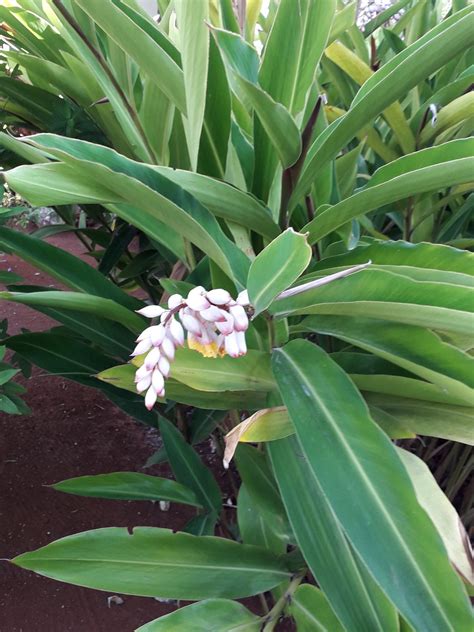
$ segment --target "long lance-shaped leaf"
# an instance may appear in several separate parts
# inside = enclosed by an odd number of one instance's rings
[[[366,629],[382,631],[396,629],[392,608],[366,571],[359,566],[338,520],[323,492],[321,486],[302,453],[301,447],[296,438],[292,437],[273,442],[268,447],[275,474],[295,537],[308,564],[336,614],[343,623],[347,630],[361,630]]]
[[[136,527],[131,535],[127,529],[113,527],[80,533],[63,538],[35,551],[20,555],[13,560],[14,564],[54,579],[110,592],[174,599],[197,600],[213,597],[240,598],[268,590],[291,576],[283,560],[265,549],[249,545],[243,545],[222,538],[191,535],[158,528]]]
[[[357,84],[361,85],[365,83],[374,73],[368,64],[359,58],[357,54],[349,49],[340,42],[333,42],[325,51],[325,55],[353,79]],[[402,149],[406,153],[411,152],[415,150],[415,139],[410,127],[404,115],[403,110],[399,102],[395,100],[383,113],[385,119],[390,126]]]
[[[199,174],[187,171],[162,167],[154,167],[154,169],[186,190],[194,196],[216,216],[239,224],[257,232],[268,238],[275,238],[279,233],[279,228],[272,218],[270,212],[254,197],[224,182]]]
[[[457,398],[468,406],[474,403],[474,358],[454,347],[444,342],[433,332],[420,328],[381,322],[368,319],[358,319],[342,316],[318,316],[303,320],[302,328],[335,336],[375,354],[445,389],[448,394]]]
[[[357,133],[360,129],[422,80],[429,76],[447,62],[470,46],[474,21],[474,14],[469,7],[438,25],[415,43],[397,55],[373,75],[371,79],[364,84],[360,90],[347,114],[333,123],[315,141],[309,150],[301,176],[289,204],[294,207],[301,197],[309,190],[317,175]]]
[[[292,597],[290,605],[288,609],[290,613],[295,620],[299,632],[344,632],[344,629],[332,610],[324,593],[314,586],[310,584],[302,584],[296,591]]]
[[[89,294],[61,291],[46,291],[25,293],[19,292],[10,292],[4,291],[0,293],[0,300],[6,300],[35,307],[36,305],[54,309],[62,309],[83,312],[115,321],[123,325],[135,333],[139,333],[144,328],[144,323],[143,319],[121,305],[109,299],[95,296]]]
[[[235,91],[244,98],[255,111],[267,136],[278,155],[283,166],[287,167],[296,162],[301,151],[301,140],[298,128],[293,118],[286,108],[263,89],[257,82],[258,57],[255,49],[238,36],[232,33],[218,29],[213,29],[213,34],[235,84]]]
[[[47,273],[74,290],[91,294],[112,300],[129,309],[137,310],[143,304],[139,301],[128,295],[105,277],[101,273],[70,253],[32,236],[0,226],[0,248],[14,253],[21,258]]]
[[[404,449],[398,448],[398,453],[412,480],[418,500],[430,517],[437,528],[444,542],[451,561],[460,574],[472,585],[474,585],[474,561],[468,536],[455,509],[440,488],[428,467],[420,458]]]
[[[63,165],[38,165],[19,167],[9,172],[7,177],[10,182],[15,182],[14,189],[37,204],[39,200],[49,199],[48,204],[58,203],[48,198],[49,193],[55,201],[57,193],[54,187],[54,178],[51,182],[51,192],[46,182],[41,189],[31,185],[28,169],[60,168],[60,174],[64,181],[70,181],[72,192],[67,191],[68,195],[74,196],[74,182],[79,181],[79,193],[99,203],[108,203],[124,202],[142,211],[134,223],[154,239],[157,220],[164,223],[181,235],[187,237],[220,265],[226,273],[242,287],[244,286],[250,261],[226,236],[210,212],[192,196],[180,187],[146,165],[130,160],[114,151],[104,147],[80,141],[75,142],[51,135],[38,135],[30,142],[65,161]]]
[[[110,102],[126,138],[131,152],[143,160],[152,160],[152,155],[145,136],[138,122],[138,118],[132,106],[102,55],[82,30],[72,14],[68,10],[59,0],[51,0],[48,4],[44,3],[45,12],[46,16],[76,54],[77,58],[65,51],[63,55],[68,57],[75,66],[88,66],[84,76],[92,75],[94,79],[100,86],[104,95]]]
[[[326,284],[296,295],[274,301],[269,310],[276,316],[285,316],[295,314],[331,314],[375,318],[385,321],[402,323],[461,333],[471,335],[473,324],[473,288],[461,285],[429,281],[418,281],[403,275],[378,269],[370,268],[331,283]]]
[[[370,186],[337,204],[328,208],[306,225],[303,230],[309,232],[308,241],[314,243],[334,230],[365,213],[390,203],[423,193],[440,190],[455,185],[471,182],[474,169],[474,158],[462,158],[431,166],[412,170],[389,181],[379,185]]]
[[[186,113],[186,101],[183,76],[183,72],[168,53],[142,28],[123,11],[110,0],[102,0],[99,4],[93,0],[74,0],[105,32],[120,47],[137,63],[142,71],[149,76],[170,99],[182,113]]]
[[[209,599],[183,607],[169,614],[165,615],[138,628],[135,632],[166,632],[184,630],[193,630],[193,632],[208,632],[212,630],[222,632],[258,632],[261,628],[261,619],[249,611],[241,604],[234,601],[219,599]]]
[[[274,353],[274,369],[281,393],[296,429],[301,451],[307,460],[308,466],[351,543],[376,581],[411,625],[420,631],[469,629],[472,624],[472,612],[461,582],[450,564],[443,544],[434,526],[418,503],[409,478],[390,440],[373,422],[359,393],[343,370],[334,363],[324,351],[307,341],[295,340]]]
[[[325,258],[314,266],[313,270],[317,271],[332,268],[355,265],[371,260],[375,265],[398,266],[404,266],[412,268],[451,272],[474,277],[474,253],[458,249],[445,245],[424,243],[414,244],[400,240],[398,241],[374,241],[369,244],[360,246],[344,254]]]
[[[200,503],[192,490],[173,480],[144,474],[136,472],[114,472],[114,473],[75,477],[58,482],[51,486],[56,490],[70,494],[89,497],[125,500],[165,500],[200,507]]]
[[[266,43],[258,78],[259,84],[268,95],[287,109],[294,117],[305,107],[309,89],[314,80],[320,58],[326,44],[334,17],[336,6],[335,0],[327,0],[323,3],[306,0],[299,0],[296,7],[294,0],[283,0],[279,5]],[[270,137],[262,119],[255,121],[254,128],[255,161],[254,182],[253,190],[259,198],[266,200],[275,175],[277,160],[270,141]]]
[[[208,18],[209,4],[207,0],[194,0],[190,3],[183,0],[175,0],[175,8],[179,31],[180,46],[184,78],[184,85],[186,100],[186,116],[184,123],[188,148],[192,170],[197,170],[200,137],[203,124],[205,108],[209,58],[209,31],[205,22]]]

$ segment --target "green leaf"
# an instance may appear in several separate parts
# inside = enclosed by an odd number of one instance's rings
[[[461,583],[450,565],[441,539],[417,501],[408,477],[389,439],[374,424],[359,393],[347,376],[321,349],[306,341],[297,340],[274,352],[274,370],[284,400],[296,429],[302,453],[349,540],[376,581],[411,625],[418,630],[449,629],[468,629],[471,621],[470,607]]]
[[[339,338],[375,354],[440,387],[450,396],[467,405],[472,405],[474,394],[474,358],[441,340],[435,333],[421,328],[394,324],[378,321],[340,316],[321,316],[305,319],[303,327],[307,330],[333,335]]]
[[[47,291],[23,293],[19,292],[5,292],[0,292],[0,300],[6,300],[35,307],[36,305],[57,310],[71,310],[83,312],[108,319],[120,323],[134,333],[139,333],[145,328],[145,323],[142,318],[123,306],[110,299],[83,293],[62,291]]]
[[[0,226],[0,248],[10,252],[15,252],[16,255],[52,276],[65,285],[75,290],[113,300],[127,308],[135,310],[143,304],[133,297],[129,296],[92,267],[73,255],[57,247],[21,232]]]
[[[310,188],[319,172],[338,155],[339,151],[349,143],[359,130],[369,123],[392,103],[404,95],[424,79],[469,47],[474,20],[474,15],[470,8],[456,14],[440,23],[414,43],[381,67],[360,89],[347,114],[331,124],[323,134],[319,135],[310,148],[298,183],[289,204],[294,207],[299,200]],[[439,177],[443,169],[437,169]]]
[[[344,632],[344,628],[338,620],[328,601],[323,592],[322,592],[314,586],[309,584],[303,584],[297,589],[292,597],[289,612],[296,621],[298,632]]]
[[[315,475],[309,465],[296,438],[292,437],[273,442],[268,447],[273,467],[287,512],[298,544],[306,561],[334,611],[347,630],[359,630],[368,629],[383,632],[395,632],[393,609],[366,571],[360,565]]]
[[[203,124],[206,101],[206,94],[209,58],[209,32],[206,22],[208,18],[208,0],[194,0],[190,3],[183,0],[175,0],[175,7],[179,33],[180,46],[184,79],[184,85],[186,100],[186,117],[184,121],[189,156],[192,170],[197,170],[200,137]]]
[[[76,0],[76,4],[82,8],[128,56],[136,62],[143,73],[149,77],[165,93],[181,112],[186,113],[186,100],[183,76],[183,72],[161,45],[146,31],[127,15],[125,11],[110,0],[104,0],[98,3],[93,0]]]
[[[364,392],[364,396],[371,410],[376,408],[396,418],[400,424],[417,434],[441,438],[474,446],[474,426],[472,422],[474,411],[473,407],[441,403],[437,401],[429,401],[418,399],[410,395],[408,380],[401,378],[396,390],[401,394],[394,396],[372,392]],[[364,390],[365,384],[359,380],[352,378],[360,389]],[[424,382],[410,380],[409,382],[418,382],[422,385],[432,386]]]
[[[451,561],[455,568],[467,582],[474,585],[474,571],[472,555],[468,536],[455,509],[441,489],[426,464],[415,455],[398,447],[397,451],[412,481],[418,501],[432,520],[443,541]]]
[[[137,628],[136,632],[178,632],[182,630],[193,630],[193,632],[258,632],[261,626],[260,619],[241,604],[233,601],[221,599],[209,599],[198,603],[179,608],[178,610]]]
[[[270,367],[270,356],[264,352],[249,350],[246,355],[240,358],[233,358],[226,356],[219,358],[206,358],[197,352],[186,348],[177,349],[172,375],[174,379],[185,384],[194,389],[213,392],[226,391],[269,391],[275,389],[275,384]]]
[[[1,370],[0,368],[0,386],[4,385],[5,384],[13,378],[19,371],[19,369],[11,369]]]
[[[168,479],[135,472],[117,472],[106,474],[77,477],[61,481],[52,485],[55,490],[81,496],[111,499],[130,500],[162,500],[191,505],[198,507],[202,506],[192,491],[179,483]]]
[[[270,523],[273,531],[280,538],[287,539],[291,532],[275,479],[272,472],[265,454],[248,445],[239,445],[236,455],[236,460],[239,473],[251,501]]]
[[[427,167],[413,168],[394,178],[378,185],[370,185],[335,205],[325,209],[302,229],[309,232],[308,241],[312,244],[349,221],[367,212],[393,202],[426,192],[437,191],[458,184],[466,183],[471,181],[474,168],[474,158],[466,157],[436,164]]]
[[[336,8],[335,0],[327,0],[323,3],[304,0],[298,2],[298,11],[295,8],[293,0],[284,0],[278,4],[276,15],[266,41],[260,69],[258,76],[259,85],[274,101],[281,104],[294,116],[300,113],[306,105],[308,94],[315,78],[318,64],[326,44]],[[277,162],[272,145],[270,131],[261,118],[254,122],[255,167],[253,190],[259,198],[266,200],[275,177]]]
[[[0,273],[0,284],[4,284],[5,285],[15,283],[19,283],[22,279],[23,278],[14,273],[6,271],[1,270]]]
[[[255,310],[255,316],[266,309],[278,295],[294,283],[310,262],[312,254],[305,235],[296,232],[290,227],[266,247],[251,264],[247,284],[250,301]]]
[[[252,410],[261,408],[265,405],[267,392],[241,391],[198,391],[184,384],[172,379],[168,379],[166,385],[166,399],[203,409],[218,410],[229,410],[230,408]],[[136,368],[131,363],[112,367],[100,372],[96,377],[100,380],[121,389],[134,393],[136,390],[134,380]]]
[[[180,235],[188,238],[214,260],[232,278],[244,287],[250,261],[224,233],[216,220],[200,202],[180,187],[163,176],[147,165],[133,161],[108,148],[81,141],[49,135],[38,135],[29,141],[62,159],[67,164],[35,165],[28,167],[20,167],[9,172],[7,178],[15,190],[30,198],[51,204],[55,203],[54,175],[50,174],[51,186],[40,192],[32,182],[32,172],[27,170],[49,168],[53,174],[58,172],[70,182],[71,190],[68,194],[74,200],[74,191],[79,180],[92,197],[97,194],[96,202],[104,204],[121,202],[141,210],[132,217],[130,213],[123,218],[147,233],[150,237],[159,239],[160,227],[163,223]],[[114,207],[117,212],[121,212],[120,205]]]
[[[276,532],[271,516],[262,511],[258,504],[251,497],[246,488],[245,484],[240,485],[237,501],[237,517],[240,535],[244,543],[261,546],[277,554],[282,554],[286,551],[287,541],[285,537],[280,533]]]
[[[258,66],[258,58],[255,50],[236,34],[218,29],[213,29],[213,34],[227,66],[231,72],[235,85],[235,92],[244,97],[255,111],[265,131],[272,143],[284,168],[295,163],[301,152],[301,140],[298,128],[292,116],[282,104],[277,102],[257,84],[257,78],[255,70]]]
[[[275,238],[279,233],[279,227],[273,220],[269,210],[265,207],[254,197],[224,182],[202,175],[182,170],[163,167],[153,167],[160,173],[177,184],[190,193],[212,212],[217,217],[240,224],[268,238]]]
[[[219,514],[222,507],[221,492],[211,472],[203,463],[191,445],[187,443],[182,435],[176,427],[164,418],[160,416],[159,425],[168,459],[176,479],[180,483],[193,491],[200,502],[204,507]]]
[[[347,277],[274,302],[269,310],[276,316],[285,316],[295,314],[327,314],[368,317],[396,323],[403,323],[466,334],[472,333],[473,319],[473,288],[437,282],[419,282],[402,275],[370,267]]]
[[[424,243],[414,244],[403,241],[374,241],[373,243],[362,245],[344,254],[325,258],[315,266],[313,270],[319,271],[328,268],[335,268],[360,264],[370,260],[377,266],[398,266],[403,274],[405,268],[410,267],[441,271],[447,271],[474,276],[474,253],[461,250],[444,245]]]
[[[14,564],[54,579],[110,592],[172,599],[199,600],[211,597],[242,598],[268,590],[289,577],[290,573],[281,559],[261,548],[241,544],[217,537],[195,536],[160,528],[136,527],[131,535],[127,529],[112,527],[83,532],[63,538],[35,551],[23,554],[11,560]]]

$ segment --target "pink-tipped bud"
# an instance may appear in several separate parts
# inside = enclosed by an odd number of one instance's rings
[[[146,356],[144,361],[144,365],[149,372],[155,367],[159,360],[161,353],[159,347],[153,347],[150,352]]]
[[[184,344],[184,331],[182,326],[174,317],[169,324],[169,331],[176,345],[181,346]]]
[[[226,353],[230,356],[235,358],[240,355],[240,351],[238,342],[236,332],[233,332],[229,335],[225,336],[224,342],[225,348]]]
[[[215,305],[211,305],[208,309],[200,311],[199,315],[203,319],[209,322],[218,322],[218,321],[222,322],[226,320],[226,313]]]
[[[150,374],[137,382],[136,387],[137,392],[139,392],[139,393],[143,392],[149,388],[152,382],[152,378]]]
[[[159,360],[158,364],[158,368],[164,378],[168,378],[170,373],[170,363],[166,356],[162,355]]]
[[[175,345],[171,339],[167,336],[166,336],[163,341],[160,348],[164,355],[166,355],[168,359],[172,361],[174,359],[175,353]]]
[[[168,302],[168,306],[170,310],[176,309],[178,306],[184,303],[184,301],[183,297],[179,294],[174,294],[169,297]]]
[[[149,375],[150,375],[150,371],[144,364],[138,368],[135,374],[135,382],[139,383],[138,382]]]
[[[148,410],[151,411],[157,399],[157,391],[152,387],[154,386],[150,386],[146,393],[145,398],[145,405]]]
[[[136,312],[148,318],[155,318],[161,316],[164,310],[162,307],[155,305],[149,305],[142,308]]]
[[[192,309],[199,312],[206,309],[210,307],[210,303],[209,302],[204,295],[205,291],[200,285],[190,291],[186,300],[187,305]]]
[[[140,355],[147,352],[152,347],[152,343],[149,337],[145,339],[140,341],[135,348],[131,355],[132,357]]]
[[[244,307],[248,306],[250,303],[248,292],[247,290],[242,290],[238,295],[237,300],[236,302],[240,305]]]
[[[206,296],[209,301],[215,305],[220,306],[228,304],[231,300],[231,296],[227,290],[221,289],[215,289],[208,292]]]
[[[247,352],[247,346],[246,344],[245,333],[242,331],[238,332],[236,332],[236,337],[239,349],[239,355],[245,355]]]
[[[164,378],[160,371],[157,369],[155,369],[152,374],[151,381],[153,387],[156,391],[157,393],[162,391],[164,388]]]
[[[201,325],[197,318],[188,313],[183,312],[181,316],[181,321],[184,327],[190,332],[198,336],[202,335],[201,334]]]
[[[229,307],[229,312],[232,316],[234,320],[234,327],[235,331],[240,332],[246,331],[248,327],[249,323],[247,315],[244,309],[241,305],[237,304]]]
[[[150,328],[150,339],[154,347],[158,347],[162,342],[166,334],[166,330],[163,324],[160,324]]]
[[[215,323],[216,327],[219,331],[221,333],[225,336],[229,335],[230,334],[234,331],[234,321],[233,317],[229,314],[224,312],[226,315],[226,320],[222,322],[217,322]]]

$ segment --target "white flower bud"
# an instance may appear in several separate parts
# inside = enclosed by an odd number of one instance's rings
[[[232,316],[234,320],[234,327],[235,331],[242,332],[247,330],[249,323],[247,315],[244,309],[241,305],[237,304],[229,307],[229,312]]]
[[[156,391],[157,393],[162,391],[164,388],[164,378],[160,371],[159,370],[155,368],[155,369],[152,374],[151,381],[153,387]]]
[[[159,347],[153,347],[150,352],[146,356],[144,361],[144,365],[149,372],[155,367],[159,360],[161,353]]]
[[[183,311],[181,318],[182,323],[187,330],[195,335],[200,336],[202,327],[199,321],[195,317],[190,314]]]
[[[159,360],[158,363],[158,368],[164,378],[168,378],[170,373],[170,363],[166,356],[162,355]]]
[[[135,381],[138,382],[149,375],[150,375],[150,371],[144,364],[138,368],[135,374]]]
[[[245,334],[243,331],[236,331],[236,337],[239,349],[239,355],[245,355],[247,352],[247,347],[246,343]]]
[[[162,307],[155,305],[149,305],[139,310],[136,312],[148,318],[155,318],[161,316],[164,310]]]
[[[192,309],[199,312],[206,309],[210,307],[210,304],[203,294],[205,292],[204,288],[198,286],[190,291],[186,300],[187,305]]]
[[[176,345],[181,346],[184,344],[184,331],[182,325],[174,317],[169,324],[169,331]]]
[[[208,292],[206,296],[209,301],[215,305],[222,306],[220,305],[225,305],[231,301],[231,296],[227,290],[221,289],[215,289]]]
[[[131,355],[132,356],[137,356],[147,352],[152,347],[152,343],[149,337],[145,339],[140,341],[135,348]]]
[[[216,322],[215,324],[217,329],[225,336],[226,336],[230,334],[234,331],[234,320],[233,318],[230,314],[226,313],[226,320],[222,322]]]
[[[150,339],[152,343],[155,347],[159,346],[163,340],[166,334],[166,330],[163,324],[159,324],[150,328]]]
[[[137,382],[136,386],[136,390],[140,393],[148,389],[152,383],[152,379],[151,375],[148,375]]]
[[[238,342],[236,332],[233,332],[229,335],[225,336],[224,340],[225,350],[228,355],[235,358],[240,355],[240,351]]]
[[[203,319],[210,322],[215,322],[220,321],[222,322],[226,320],[226,316],[225,312],[216,306],[212,305],[207,309],[200,311],[199,316]]]
[[[157,391],[152,387],[154,386],[150,386],[145,396],[145,404],[146,408],[150,411],[153,407],[156,402],[157,398]]]
[[[167,336],[166,336],[163,341],[160,348],[163,353],[167,356],[169,360],[173,360],[175,355],[175,346],[172,340]]]
[[[169,297],[168,302],[168,306],[170,310],[172,310],[176,308],[183,303],[184,303],[184,298],[179,294],[174,294]]]
[[[238,295],[237,300],[236,302],[240,305],[244,307],[249,305],[250,303],[248,292],[247,290],[242,290]]]

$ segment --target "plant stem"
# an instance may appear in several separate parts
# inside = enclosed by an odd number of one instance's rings
[[[305,574],[297,574],[291,581],[287,589],[267,615],[264,620],[265,624],[262,632],[272,632],[277,624],[279,619],[285,608],[290,601],[293,594],[303,579]]]

